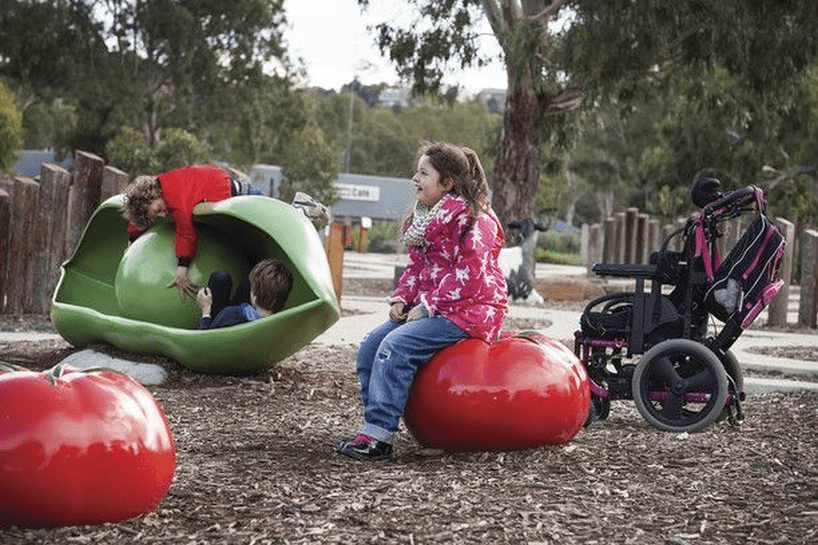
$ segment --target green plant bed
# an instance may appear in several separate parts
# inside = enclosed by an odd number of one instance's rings
[[[564,265],[582,265],[580,254],[559,252],[551,250],[544,250],[541,248],[537,248],[535,252],[535,258],[536,262]]]

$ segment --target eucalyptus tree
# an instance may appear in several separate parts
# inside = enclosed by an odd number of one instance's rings
[[[479,52],[476,22],[486,18],[502,50],[508,81],[503,128],[493,169],[494,205],[503,220],[533,215],[540,176],[542,141],[552,138],[544,131],[562,130],[559,123],[545,123],[549,117],[557,117],[576,107],[594,108],[600,101],[612,99],[620,108],[662,90],[663,83],[684,69],[686,75],[705,74],[716,67],[721,67],[766,105],[788,97],[792,84],[816,58],[818,47],[814,30],[818,16],[812,0],[773,2],[766,0],[683,0],[676,2],[633,0],[625,3],[602,0],[406,0],[416,8],[417,19],[404,25],[388,21],[376,26],[376,36],[382,52],[389,55],[403,76],[412,81],[415,92],[438,92],[447,72],[459,67],[479,65],[487,60]],[[357,0],[366,8],[370,0]]]

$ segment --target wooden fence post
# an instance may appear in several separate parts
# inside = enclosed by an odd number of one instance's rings
[[[337,221],[330,224],[330,231],[327,240],[326,250],[331,272],[336,297],[340,305],[342,289],[342,280],[344,245],[345,226]]]
[[[615,214],[616,230],[615,228],[616,236],[616,240],[613,241],[615,245],[615,258],[614,262],[619,263],[624,263],[627,257],[627,231],[626,226],[627,220],[625,212],[620,212]]]
[[[636,237],[637,251],[635,255],[635,263],[647,263],[651,252],[653,248],[649,247],[649,239],[648,224],[649,216],[644,213],[639,213],[636,218],[637,224],[637,235]]]
[[[626,209],[625,214],[625,219],[624,240],[625,244],[624,253],[624,260],[621,262],[632,263],[636,263],[638,259],[638,227],[637,223],[638,215],[638,208],[631,207]]]
[[[783,218],[778,217],[776,222],[787,242],[782,260],[780,272],[780,279],[784,282],[776,298],[770,303],[768,311],[768,325],[777,326],[786,326],[788,319],[788,303],[791,280],[792,264],[794,248],[794,237],[795,231],[794,224]]]
[[[39,188],[37,182],[30,178],[20,176],[13,179],[10,185],[11,207],[9,237],[8,269],[6,295],[6,312],[12,314],[21,314],[27,311],[27,306],[30,302],[30,293],[33,283],[29,272],[30,268],[29,263],[32,259],[32,244],[37,242],[34,238],[33,229],[37,216],[36,209]]]
[[[8,256],[10,232],[11,202],[11,197],[8,191],[0,187],[0,314],[4,314],[6,297]]]
[[[589,275],[591,272],[591,267],[594,263],[601,262],[603,258],[604,239],[602,226],[598,223],[590,225],[583,223],[581,234],[581,263],[587,268]]]
[[[818,298],[815,293],[818,289],[818,231],[809,229],[804,231],[801,238],[800,250],[801,254],[801,277],[799,311],[799,325],[816,328],[816,318],[818,307]]]
[[[75,151],[75,169],[73,182],[71,186],[69,201],[68,222],[69,246],[72,252],[77,243],[84,227],[100,201],[101,190],[104,161],[96,155],[82,151]]]
[[[47,299],[46,310],[50,310],[50,299],[53,294],[59,279],[60,265],[68,256],[71,249],[68,239],[67,224],[69,195],[71,182],[71,176],[69,172],[57,165],[48,163],[41,166],[40,185],[41,197],[40,206],[43,211],[48,222],[48,228],[46,242],[48,261],[46,266],[47,276],[44,295]]]
[[[647,226],[648,235],[647,239],[648,253],[647,251],[645,262],[649,262],[651,253],[660,249],[662,243],[661,232],[661,228],[659,220],[649,218]]]
[[[112,196],[123,193],[128,183],[129,178],[128,174],[120,170],[110,166],[105,166],[103,171],[102,178],[100,197],[98,204],[100,204]]]
[[[603,261],[607,263],[615,261],[616,257],[615,247],[616,229],[616,223],[614,217],[609,217],[604,220],[603,255]]]
[[[32,180],[34,184],[27,189],[32,192],[28,199],[28,215],[29,229],[27,234],[28,244],[28,260],[26,268],[26,290],[24,302],[24,313],[41,314],[49,310],[47,287],[47,280],[49,276],[48,265],[49,259],[48,236],[49,226],[51,222],[44,207],[45,201],[43,194],[41,182]]]

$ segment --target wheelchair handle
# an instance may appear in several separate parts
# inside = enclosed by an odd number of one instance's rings
[[[520,220],[516,220],[510,222],[506,224],[509,229],[521,229],[524,225],[524,221]],[[537,221],[532,223],[534,229],[538,231],[548,231],[548,225],[549,224]]]
[[[706,215],[712,214],[716,210],[729,207],[740,208],[746,206],[751,203],[756,199],[756,192],[759,190],[754,186],[749,186],[729,192],[718,199],[706,205],[703,209]]]

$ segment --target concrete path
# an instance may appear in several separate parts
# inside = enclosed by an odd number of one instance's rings
[[[818,331],[811,333],[775,332],[752,327],[744,331],[731,349],[743,368],[780,373],[789,377],[803,377],[803,380],[753,377],[745,377],[745,390],[749,395],[775,391],[818,391],[818,362],[767,356],[756,351],[767,347],[818,346]],[[388,306],[384,298],[376,297],[342,295],[341,302],[342,309],[348,314],[313,342],[330,345],[339,344],[356,346],[367,332],[385,320]],[[578,328],[579,312],[511,304],[509,316],[550,322],[539,330],[551,338],[565,343],[572,349],[574,333]],[[405,256],[370,254],[360,254],[356,252],[346,252],[344,256],[344,278],[394,278],[394,267],[405,265]],[[588,276],[585,267],[537,264],[535,275],[537,279],[563,277],[580,278]],[[789,323],[797,322],[798,300],[797,290],[792,290],[789,303]],[[755,323],[762,324],[767,320],[766,313],[762,313]]]
[[[745,389],[749,395],[773,391],[818,391],[818,362],[772,357],[758,353],[756,349],[775,346],[818,346],[818,334],[776,332],[751,328],[744,332],[732,349],[743,368],[777,372],[790,377],[803,377],[804,380],[745,377]],[[332,346],[345,345],[357,346],[366,333],[386,319],[389,306],[383,297],[342,295],[341,304],[343,315],[339,321],[312,342]],[[543,324],[540,331],[551,338],[565,343],[572,349],[574,333],[578,328],[579,312],[516,304],[511,304],[510,317],[537,321]],[[405,256],[345,252],[343,278],[394,278],[395,267],[405,265]],[[159,384],[164,378],[159,370],[144,364],[114,359],[87,349],[74,355],[71,363],[77,366],[90,366],[99,365],[117,368],[148,384]],[[537,264],[536,275],[537,279],[562,277],[581,278],[586,277],[585,267]],[[62,339],[57,333],[22,332],[0,332],[0,342],[33,341]],[[797,320],[797,292],[790,297],[790,323]],[[756,323],[765,323],[766,315],[762,314]]]

